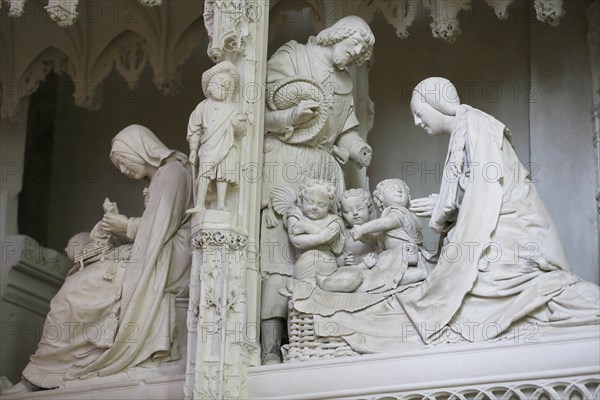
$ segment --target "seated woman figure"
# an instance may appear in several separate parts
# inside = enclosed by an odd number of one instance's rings
[[[541,326],[597,325],[600,321],[599,289],[597,285],[585,282],[571,273],[557,232],[525,169],[519,161],[510,143],[510,133],[502,123],[486,113],[460,103],[457,91],[450,81],[442,78],[430,78],[419,83],[413,91],[411,107],[415,123],[432,135],[445,134],[451,136],[439,194],[413,201],[410,208],[419,216],[431,218],[430,227],[447,237],[437,266],[423,284],[399,294],[398,298],[424,341],[428,344],[449,329],[471,341],[489,339],[499,336],[523,323],[532,323]]]
[[[108,251],[98,260],[69,276],[51,303],[38,348],[23,372],[23,380],[9,392],[61,387],[67,380],[111,375],[148,361],[165,361],[177,358],[174,342],[176,332],[175,317],[175,298],[188,290],[191,260],[189,216],[184,212],[192,205],[192,178],[186,155],[167,148],[148,128],[136,124],[123,129],[113,140],[110,158],[114,165],[129,178],[148,181],[149,185],[145,194],[145,210],[141,218],[128,218],[119,214],[107,212],[100,225],[103,230],[128,243]]]

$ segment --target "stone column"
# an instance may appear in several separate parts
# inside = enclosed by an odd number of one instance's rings
[[[186,399],[225,399],[246,398],[247,367],[260,365],[259,328],[260,285],[259,260],[260,205],[264,115],[264,84],[266,77],[266,60],[268,21],[268,0],[231,0],[219,1],[205,0],[205,23],[210,39],[208,53],[215,63],[227,60],[235,65],[240,74],[240,110],[248,114],[248,129],[239,146],[241,179],[238,190],[230,195],[237,197],[230,203],[235,205],[228,211],[207,210],[201,223],[193,218],[192,231],[194,251],[188,317],[188,352],[185,389]]]
[[[593,144],[595,152],[596,184],[596,197],[598,229],[598,241],[600,249],[600,0],[596,0],[587,8],[588,26],[588,40],[590,51],[592,81],[593,97],[592,102],[593,106],[592,111],[592,123],[594,131],[593,140]]]
[[[28,97],[21,100],[19,107],[22,111],[13,119],[4,118],[0,120],[0,152],[1,174],[0,205],[0,235],[3,240],[6,236],[18,234],[17,220],[18,196],[22,187],[24,158],[27,124],[27,113]]]

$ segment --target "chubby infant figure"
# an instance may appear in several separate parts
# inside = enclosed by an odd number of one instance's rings
[[[374,201],[382,211],[381,217],[363,224],[355,225],[351,232],[353,238],[367,243],[375,239],[380,254],[380,267],[387,269],[383,264],[392,263],[405,265],[406,269],[398,284],[404,285],[424,280],[428,274],[425,265],[425,259],[422,253],[423,240],[420,221],[408,208],[410,200],[410,194],[408,186],[405,182],[399,179],[386,179],[378,184],[373,194]],[[399,256],[402,262],[398,263]],[[397,275],[395,279],[400,279]]]
[[[376,265],[377,259],[375,244],[375,240],[369,241],[370,237],[365,236],[365,242],[352,239],[350,231],[354,226],[364,224],[376,217],[376,212],[373,201],[369,192],[363,189],[349,189],[344,192],[339,201],[339,209],[345,224],[346,230],[344,231],[345,241],[344,253],[338,259],[338,266],[356,266],[362,269],[370,269]]]
[[[295,194],[287,188],[274,189],[272,193],[274,209],[283,216],[284,225],[286,226],[291,243],[296,249],[297,259],[295,263],[293,274],[294,281],[299,281],[314,285],[326,291],[339,292],[352,292],[362,283],[363,277],[362,272],[355,270],[342,270],[338,269],[337,259],[342,253],[345,244],[343,220],[332,212],[336,201],[335,188],[331,183],[319,180],[310,179],[300,187],[297,196],[297,203]]]

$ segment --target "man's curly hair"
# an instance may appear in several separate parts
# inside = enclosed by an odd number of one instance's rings
[[[361,65],[371,58],[375,41],[375,37],[367,23],[362,18],[355,16],[349,16],[341,19],[332,26],[320,32],[317,36],[317,44],[324,46],[331,46],[359,32],[364,40],[367,46],[361,55],[352,63],[349,65]]]

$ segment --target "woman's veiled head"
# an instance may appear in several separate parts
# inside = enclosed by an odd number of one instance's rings
[[[149,129],[140,125],[130,125],[118,133],[112,141],[110,156],[112,162],[122,173],[133,179],[139,179],[150,178],[153,170],[156,170],[165,160],[176,152],[167,148]]]
[[[417,85],[413,91],[410,105],[416,125],[422,127],[430,134],[435,135],[443,132],[447,129],[446,123],[447,117],[452,117],[456,115],[460,107],[460,100],[456,89],[450,81],[444,78],[433,77],[423,80]]]

